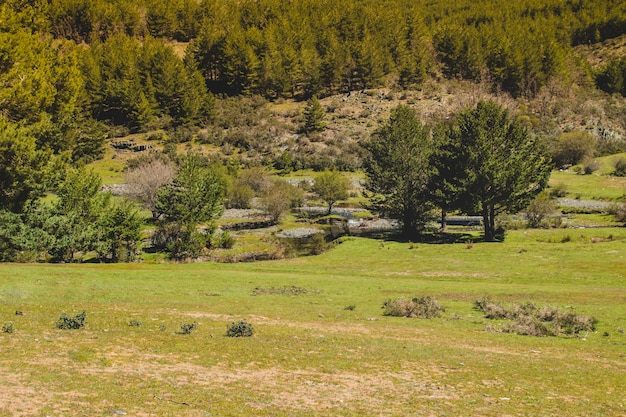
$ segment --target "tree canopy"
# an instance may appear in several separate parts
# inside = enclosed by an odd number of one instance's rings
[[[493,101],[482,101],[474,108],[468,108],[459,113],[446,134],[448,140],[445,145],[450,153],[458,156],[448,162],[456,163],[453,172],[466,200],[463,204],[466,210],[472,210],[483,215],[485,240],[494,240],[496,236],[496,217],[503,212],[515,213],[527,207],[531,200],[545,188],[552,168],[551,158],[545,147],[518,122],[510,118],[507,110]]]
[[[370,153],[364,164],[367,179],[365,186],[372,195],[373,206],[376,210],[401,221],[403,233],[407,236],[411,237],[421,230],[426,222],[428,212],[431,208],[428,192],[428,186],[433,171],[429,161],[433,147],[429,128],[422,124],[415,110],[407,106],[399,106],[392,111],[390,117],[364,145]]]

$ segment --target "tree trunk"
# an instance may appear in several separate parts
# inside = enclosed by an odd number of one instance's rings
[[[483,209],[484,237],[485,241],[492,242],[496,240],[495,215],[495,207],[488,207]]]
[[[488,207],[484,207],[482,211],[483,222],[484,230],[484,240],[490,242],[495,240],[495,232],[493,224],[493,220],[490,215],[492,212]]]
[[[445,232],[447,227],[447,214],[446,210],[442,208],[441,213],[441,225],[440,230],[441,232]]]

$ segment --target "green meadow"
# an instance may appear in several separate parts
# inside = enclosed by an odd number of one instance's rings
[[[429,244],[347,237],[323,255],[285,260],[234,264],[199,263],[181,264],[4,264],[0,269],[0,323],[7,332],[0,333],[0,416],[525,416],[618,416],[626,414],[626,256],[626,228],[510,230],[504,243]],[[486,295],[505,304],[532,302],[595,317],[597,329],[567,337],[536,337],[500,332],[506,321],[486,319],[472,304]],[[441,317],[432,319],[385,317],[380,306],[388,299],[427,296],[435,298],[446,310]],[[72,315],[86,310],[86,326],[78,330],[59,330],[54,326],[62,312]],[[226,338],[226,326],[241,319],[255,326],[253,338]],[[191,334],[181,334],[181,326],[196,323]]]

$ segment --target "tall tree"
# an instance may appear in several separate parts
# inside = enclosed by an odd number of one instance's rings
[[[455,142],[450,137],[449,130],[455,128],[450,123],[442,122],[435,128],[433,136],[434,140],[434,148],[430,156],[429,162],[434,171],[428,187],[430,199],[441,211],[441,231],[445,231],[447,226],[446,221],[448,211],[455,210],[472,211],[471,201],[466,195],[465,178],[465,174],[463,161],[467,156],[463,150],[458,150]]]
[[[433,171],[429,163],[429,159],[432,152],[432,142],[429,128],[422,124],[415,110],[407,106],[399,106],[392,110],[391,117],[365,144],[365,148],[370,152],[365,162],[365,170],[367,177],[366,187],[372,194],[372,206],[377,210],[401,221],[403,234],[408,237],[413,236],[421,230],[425,224],[431,206],[428,200],[427,188]]]
[[[496,103],[489,101],[480,101],[475,108],[468,108],[457,115],[454,127],[447,132],[451,148],[463,157],[456,158],[455,172],[460,175],[461,185],[467,194],[468,201],[483,217],[485,241],[493,241],[496,237],[496,217],[503,212],[515,213],[527,207],[531,200],[546,187],[552,167],[551,158],[544,146],[535,138],[530,135],[524,126],[509,117],[508,111]]]

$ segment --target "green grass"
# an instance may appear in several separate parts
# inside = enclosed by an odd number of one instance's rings
[[[625,228],[510,231],[504,243],[421,244],[349,238],[324,255],[279,261],[236,264],[167,264],[71,265],[5,264],[0,271],[0,323],[14,322],[14,333],[0,335],[0,416],[107,416],[121,410],[131,415],[180,416],[263,416],[556,415],[615,416],[625,413],[626,336],[618,330],[626,326],[626,232]],[[471,307],[474,300],[486,295],[504,302],[532,302],[572,309],[599,319],[597,331],[574,338],[538,338],[486,331],[489,322]],[[447,309],[442,318],[429,320],[382,317],[381,304],[390,297],[431,295]],[[79,330],[56,330],[55,323],[62,311],[70,315],[87,310],[86,328]],[[243,319],[254,325],[255,335],[250,338],[224,338],[227,324]],[[253,296],[255,288],[270,289],[292,286],[308,291],[304,293],[262,291]],[[177,334],[181,324],[195,322],[199,325],[190,335]],[[130,321],[141,322],[141,326],[129,326]]]
[[[585,200],[593,200],[616,201],[623,200],[626,193],[626,177],[621,177],[605,176],[596,174],[586,175],[581,175],[570,172],[560,172],[556,171],[552,173],[549,184],[552,186],[559,184],[566,184],[567,193],[569,198],[579,198]]]

